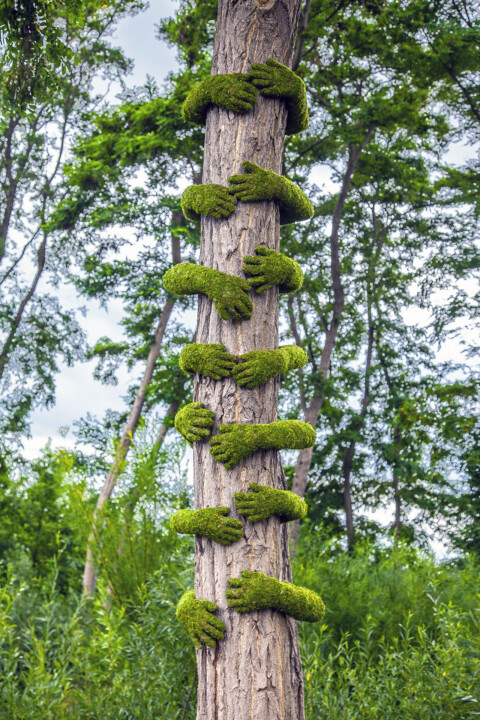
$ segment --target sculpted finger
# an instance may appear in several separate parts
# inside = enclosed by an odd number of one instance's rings
[[[215,602],[206,600],[201,600],[200,602],[202,603],[202,607],[209,612],[213,612],[217,611],[219,606]]]
[[[214,302],[214,304],[218,313],[219,317],[224,320],[226,321],[230,320],[228,312],[222,306],[217,303]]]
[[[249,489],[253,491],[254,492],[259,492],[263,490],[264,488],[265,487],[255,482],[251,482],[250,484],[249,482]]]
[[[244,263],[242,268],[245,275],[249,275],[256,276],[264,273],[265,269],[264,264],[258,265],[252,265]],[[247,281],[251,284],[250,280]]]
[[[206,625],[205,630],[211,637],[217,640],[219,640],[224,638],[224,631],[221,630],[210,623]]]
[[[209,623],[221,631],[224,632],[226,628],[225,624],[218,618],[213,615],[209,617]]]
[[[203,643],[209,647],[214,648],[216,647],[216,641],[204,632],[199,632],[199,637],[202,642]]]
[[[191,635],[191,637],[195,647],[198,649],[201,649],[202,645],[202,644],[198,636],[195,634],[196,635]]]
[[[244,256],[243,260],[243,264],[256,265],[264,262],[263,259],[256,255],[254,256]]]

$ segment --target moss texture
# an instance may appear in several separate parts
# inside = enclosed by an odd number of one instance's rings
[[[288,522],[293,520],[302,519],[307,516],[308,508],[306,502],[299,496],[293,492],[281,490],[255,483],[250,483],[249,488],[251,492],[244,493],[240,492],[234,494],[234,504],[239,514],[245,516],[249,522],[257,522],[268,518],[273,515],[278,515],[282,522]]]
[[[280,97],[286,100],[288,113],[287,124],[285,132],[289,135],[298,133],[308,128],[309,117],[305,85],[301,78],[290,69],[277,61],[270,59],[264,64],[252,64],[249,74],[249,79],[262,95],[269,97]]]
[[[183,348],[179,358],[179,366],[184,372],[193,373],[197,373],[211,378],[217,380],[230,376],[237,362],[237,357],[227,352],[224,344],[206,343],[192,343],[187,345]]]
[[[242,578],[231,578],[228,582],[230,588],[226,592],[229,607],[233,608],[239,612],[248,612],[264,609],[275,609],[301,621],[316,622],[322,619],[326,608],[320,596],[308,589],[288,582],[282,582],[259,572],[249,571],[241,571]]]
[[[303,350],[294,344],[289,346],[283,346],[276,350],[252,351],[239,356],[239,363],[232,369],[232,376],[236,383],[251,389],[261,385],[271,379],[292,369],[303,367],[308,360],[307,356]]]
[[[187,121],[201,125],[205,124],[208,107],[213,104],[238,113],[244,113],[252,110],[257,100],[257,90],[250,80],[250,75],[242,73],[234,73],[230,74],[218,74],[207,78],[194,87],[187,96],[182,108],[182,116]]]
[[[295,420],[289,420],[263,424],[235,424],[219,425],[219,434],[210,438],[210,451],[217,461],[222,463],[227,469],[231,469],[242,460],[260,450],[302,449],[311,447],[315,444],[316,434],[314,428],[307,423]]]
[[[238,357],[227,352],[223,344],[192,343],[187,345],[183,348],[179,358],[179,365],[184,372],[201,374],[219,380],[231,375],[237,384],[251,388],[261,385],[280,374],[284,374],[292,369],[303,367],[309,359],[303,350],[296,345],[282,346],[276,350],[252,351]]]
[[[227,320],[231,317],[234,321],[239,321],[245,318],[250,319],[252,311],[252,302],[247,293],[251,291],[250,285],[243,279],[211,268],[191,263],[180,263],[169,269],[163,277],[163,282],[166,289],[176,295],[193,294],[201,293],[207,295],[214,305],[219,315],[223,320]]]
[[[192,402],[179,410],[175,417],[174,423],[177,430],[187,441],[191,443],[204,440],[211,435],[211,429],[214,424],[214,416],[213,412],[205,408],[201,402]]]
[[[229,514],[230,510],[228,507],[219,506],[217,507],[208,507],[197,510],[183,509],[176,512],[170,519],[170,525],[172,529],[179,533],[186,534],[192,534],[202,536],[224,545],[228,545],[240,539],[243,535],[243,525],[241,521],[235,519],[223,517]]]
[[[203,644],[213,648],[216,647],[216,641],[224,638],[225,626],[223,622],[213,614],[218,608],[217,604],[206,600],[196,599],[194,590],[188,590],[182,597],[177,605],[176,614],[178,620],[186,629],[190,635],[196,648],[201,648]]]
[[[243,260],[243,272],[247,275],[253,275],[248,280],[249,284],[258,294],[262,294],[272,287],[278,285],[280,293],[293,293],[300,289],[303,283],[303,273],[298,263],[285,255],[281,253],[261,245],[255,248],[256,256],[245,256]]]
[[[213,184],[200,184],[187,187],[182,196],[181,200],[181,204],[184,215],[190,220],[199,221],[202,214],[208,216],[218,219],[227,218],[234,212],[236,205],[236,199],[231,193],[229,188],[222,185],[211,183]]]
[[[253,202],[267,200],[275,200],[279,203],[280,215],[280,221],[282,225],[309,219],[314,213],[313,205],[299,187],[285,177],[274,172],[263,168],[250,161],[243,161],[245,173],[231,176],[227,179],[232,185],[230,192],[238,200],[245,202]]]
[[[257,91],[267,97],[279,97],[285,99],[288,113],[286,131],[287,136],[307,129],[309,119],[305,84],[291,69],[270,58],[265,64],[252,64],[249,74],[240,73],[220,74],[206,78],[191,90],[186,99],[182,108],[182,115],[185,120],[200,125],[205,125],[208,107],[213,104],[238,113],[244,113],[252,110],[257,100]]]

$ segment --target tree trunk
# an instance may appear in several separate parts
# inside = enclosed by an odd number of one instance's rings
[[[195,596],[217,602],[220,608],[218,615],[226,624],[225,640],[212,649],[205,647],[197,651],[198,687],[197,720],[302,720],[304,716],[302,676],[296,622],[277,612],[265,611],[242,614],[228,608],[225,593],[229,577],[239,577],[242,570],[261,571],[280,580],[291,580],[287,527],[275,515],[266,522],[245,525],[245,539],[226,547],[201,537],[196,539],[195,570]],[[287,65],[291,63],[300,5],[299,0],[219,0],[217,31],[215,41],[212,74],[248,71],[252,62],[264,62],[271,57]],[[242,161],[248,160],[281,174],[286,112],[283,101],[259,96],[253,112],[241,116],[213,106],[207,116],[203,182],[227,185],[228,176],[242,171]],[[202,216],[201,264],[242,277],[242,257],[254,254],[255,245],[261,244],[279,250],[279,211],[274,202],[240,203],[231,218],[220,221]],[[257,453],[229,471],[213,460],[208,443],[196,443],[194,451],[195,508],[227,504],[231,509],[230,516],[238,518],[233,502],[233,492],[247,491],[252,480],[285,490],[286,482],[279,454],[275,450]],[[222,321],[206,297],[200,296],[196,342],[224,343],[228,351],[238,355],[248,351],[278,348],[278,292],[275,287],[263,295],[253,297],[254,308],[251,320],[235,323]],[[277,420],[278,380],[273,380],[254,390],[239,388],[230,377],[221,383],[202,376],[195,376],[195,398],[214,412],[216,423],[268,423]]]
[[[155,365],[159,355],[165,331],[175,302],[167,299],[160,317],[155,333],[154,339],[148,355],[145,372],[136,396],[113,462],[98,498],[92,521],[92,528],[87,542],[86,559],[83,578],[83,588],[85,595],[93,597],[94,593],[96,574],[93,549],[94,544],[99,538],[103,511],[123,470],[125,459],[131,444],[139,422],[145,401],[148,386],[153,376]],[[175,263],[180,262],[180,245],[178,237],[172,235],[172,258]],[[173,224],[177,224],[180,216],[174,213]]]

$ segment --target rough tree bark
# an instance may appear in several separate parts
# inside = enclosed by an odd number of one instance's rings
[[[245,523],[245,539],[226,547],[204,538],[196,538],[195,571],[195,596],[217,602],[220,608],[218,615],[226,625],[225,639],[214,649],[205,647],[197,651],[198,687],[197,720],[302,720],[304,716],[302,674],[295,620],[272,611],[255,612],[243,615],[227,608],[225,591],[229,577],[238,577],[243,569],[260,571],[282,580],[291,580],[287,527],[275,516],[267,521],[255,524]],[[212,73],[247,72],[252,62],[264,62],[271,57],[290,67],[300,7],[300,0],[219,0]],[[286,112],[283,101],[260,96],[253,111],[242,116],[214,107],[210,109],[207,117],[203,182],[227,185],[228,176],[242,171],[242,161],[248,160],[281,174]],[[227,221],[202,217],[201,264],[242,277],[242,257],[253,254],[256,244],[279,250],[279,211],[273,202],[238,204],[235,212]],[[195,507],[225,505],[231,508],[230,516],[238,518],[233,503],[233,492],[247,491],[249,482],[254,481],[285,490],[286,484],[279,454],[275,451],[257,453],[229,471],[213,460],[207,443],[194,443]],[[223,322],[204,295],[199,298],[196,343],[224,343],[228,351],[240,355],[246,351],[278,348],[278,293],[275,287],[262,296],[255,296],[252,318],[239,323]],[[195,376],[195,398],[215,413],[216,423],[268,423],[277,420],[277,380],[253,390],[239,388],[230,377],[221,383],[202,376]]]

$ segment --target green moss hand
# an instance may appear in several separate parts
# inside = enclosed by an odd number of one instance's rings
[[[190,590],[185,593],[180,600],[177,606],[176,615],[178,620],[186,629],[190,635],[196,648],[201,648],[203,644],[213,648],[216,647],[216,641],[224,638],[225,626],[223,622],[211,613],[218,611],[218,605],[210,601],[197,599],[195,597],[194,590]]]
[[[232,371],[232,376],[236,383],[241,386],[245,386],[250,389],[263,384],[270,379],[287,372],[292,369],[303,367],[307,363],[308,359],[304,351],[295,345],[281,347],[275,350],[255,351],[250,351],[239,356],[239,364],[235,365]]]
[[[181,197],[181,204],[184,215],[190,220],[199,221],[202,214],[208,216],[218,219],[227,218],[234,212],[236,205],[236,199],[232,195],[229,188],[221,185],[220,184],[203,184],[188,186]]]
[[[193,402],[180,409],[177,413],[174,421],[175,427],[180,434],[191,443],[204,440],[211,435],[211,429],[214,424],[214,416],[213,412],[205,408],[201,402]]]
[[[224,320],[229,320],[229,316],[236,321],[251,317],[252,309],[252,302],[247,293],[251,291],[250,285],[244,279],[207,267],[190,263],[179,263],[168,270],[163,277],[163,282],[166,289],[171,292],[178,295],[203,293],[208,296],[213,303],[220,317]]]
[[[233,369],[237,362],[237,357],[227,352],[224,344],[206,343],[192,343],[187,345],[183,348],[179,358],[179,366],[183,371],[191,373],[197,373],[218,380],[230,376]]]
[[[243,535],[243,525],[241,521],[235,519],[223,517],[231,511],[228,507],[208,507],[197,510],[193,510],[185,509],[177,511],[170,519],[170,525],[172,529],[179,533],[186,534],[192,534],[202,536],[224,545],[228,545],[240,539]]]
[[[252,109],[257,100],[257,91],[250,81],[250,74],[238,73],[220,74],[208,77],[193,88],[188,95],[182,107],[182,116],[187,121],[201,125],[205,124],[208,107],[213,104],[238,113],[245,113]]]
[[[227,180],[233,185],[229,192],[238,200],[245,202],[253,202],[267,200],[278,200],[280,211],[280,224],[286,224],[307,219],[313,215],[314,209],[312,204],[299,187],[285,177],[263,168],[250,161],[243,161],[245,173],[231,176]]]
[[[249,612],[262,609],[274,609],[282,612],[296,619],[311,622],[316,622],[322,619],[325,610],[325,606],[319,595],[308,589],[285,582],[279,581],[260,572],[242,571],[242,578],[231,578],[228,582],[230,588],[226,592],[227,599],[229,607],[233,608],[239,612]]]
[[[258,294],[262,294],[274,286],[278,285],[280,293],[290,293],[295,292],[301,288],[303,281],[303,273],[298,263],[281,253],[260,245],[255,248],[256,256],[245,256],[243,259],[243,272],[247,275],[253,275],[247,281]]]
[[[286,99],[288,114],[286,130],[287,135],[295,134],[307,128],[309,119],[305,85],[300,77],[287,67],[270,58],[265,64],[252,64],[249,74],[250,81],[258,88],[262,95],[269,97],[280,97]]]
[[[307,423],[294,420],[289,420],[263,424],[237,424],[219,425],[219,434],[210,438],[210,451],[217,462],[221,462],[227,469],[231,469],[242,460],[260,450],[280,449],[303,449],[314,445],[316,436],[314,428]]]
[[[277,489],[255,483],[249,483],[250,492],[246,493],[239,492],[234,494],[234,503],[239,514],[246,516],[249,522],[257,522],[268,518],[273,515],[279,515],[282,522],[287,522],[298,519],[302,519],[307,515],[308,509],[306,502],[296,494],[291,492]]]

